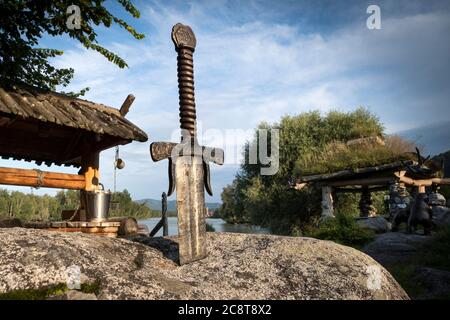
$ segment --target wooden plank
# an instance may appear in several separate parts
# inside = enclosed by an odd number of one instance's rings
[[[347,180],[343,180],[328,182],[324,182],[323,184],[328,186],[337,187],[349,186],[376,185],[383,185],[398,181],[398,179],[394,176],[392,177],[368,178],[355,179]]]

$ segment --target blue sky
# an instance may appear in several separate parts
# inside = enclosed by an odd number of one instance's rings
[[[74,67],[75,79],[66,91],[90,87],[85,99],[118,107],[130,92],[137,96],[128,117],[150,135],[148,143],[133,143],[120,149],[127,166],[118,175],[118,189],[127,188],[135,199],[158,198],[167,187],[167,163],[152,163],[149,154],[149,143],[155,141],[177,140],[178,116],[178,100],[176,70],[176,55],[170,37],[171,27],[178,22],[191,25],[197,36],[197,49],[195,53],[196,99],[199,124],[205,134],[204,144],[236,150],[248,137],[248,131],[262,121],[274,122],[284,115],[316,109],[326,112],[332,109],[349,111],[363,105],[379,115],[388,133],[402,132],[421,143],[432,141],[427,152],[434,153],[450,149],[450,59],[450,1],[393,0],[389,1],[215,1],[134,1],[142,16],[136,21],[112,1],[106,5],[147,36],[144,40],[135,40],[126,32],[116,27],[109,29],[99,28],[100,41],[106,47],[122,56],[130,64],[128,69],[119,69],[97,53],[85,50],[73,40],[65,38],[44,38],[40,45],[64,50],[65,54],[52,62],[59,67]],[[212,166],[213,198],[207,197],[207,201],[219,200],[222,187],[231,182],[239,165],[230,162],[221,167]],[[112,188],[113,151],[105,151],[101,158],[102,180],[106,186]],[[377,4],[381,10],[382,30],[369,30],[366,26],[367,6]],[[221,141],[227,130],[242,130],[241,135]],[[16,162],[2,161],[2,166],[17,166]],[[43,188],[39,193],[54,191]]]

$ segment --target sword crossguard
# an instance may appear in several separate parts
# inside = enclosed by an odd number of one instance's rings
[[[213,196],[210,178],[210,169],[209,165],[211,162],[222,166],[224,162],[224,151],[219,148],[215,148],[200,146],[194,143],[190,146],[186,143],[158,142],[153,142],[150,146],[150,152],[152,160],[156,162],[166,159],[169,160],[168,172],[169,178],[169,186],[167,195],[169,196],[175,191],[175,163],[177,157],[188,156],[201,156],[204,170],[204,182],[205,188],[209,195]]]

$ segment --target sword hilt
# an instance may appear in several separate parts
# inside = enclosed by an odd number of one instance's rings
[[[193,56],[194,50],[195,52],[196,40],[195,35],[190,27],[179,23],[172,28],[172,39],[175,45],[175,49],[178,53],[177,62],[177,69],[179,93],[180,127],[183,131],[183,138],[186,131],[189,132],[191,138],[195,140],[196,134],[196,109],[195,104],[194,81]]]

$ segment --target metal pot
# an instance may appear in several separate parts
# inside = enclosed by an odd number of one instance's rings
[[[85,204],[86,208],[86,221],[104,221],[108,219],[109,210],[111,197],[111,191],[105,191],[103,185],[99,184],[102,186],[102,190],[88,191],[84,192]]]

